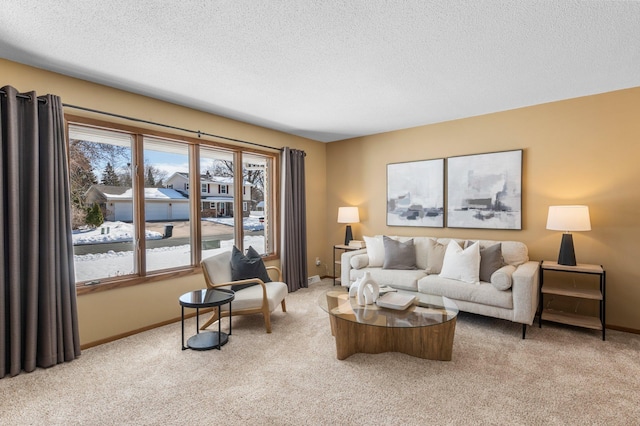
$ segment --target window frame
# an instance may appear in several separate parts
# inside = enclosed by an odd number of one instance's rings
[[[270,240],[265,242],[265,247],[272,247],[272,251],[262,258],[267,261],[279,259],[280,236],[279,211],[279,180],[280,156],[274,152],[221,142],[212,137],[194,138],[177,133],[172,133],[69,114],[65,114],[65,136],[69,145],[69,124],[131,134],[135,139],[132,147],[133,163],[138,165],[133,174],[134,206],[134,219],[137,245],[134,245],[134,260],[138,265],[138,273],[122,277],[100,278],[96,285],[95,280],[76,283],[76,290],[78,295],[176,278],[201,273],[200,261],[202,248],[201,219],[201,195],[199,191],[189,194],[191,217],[191,265],[184,266],[146,273],[146,250],[144,210],[144,166],[143,162],[144,136],[165,139],[169,142],[182,143],[187,145],[189,153],[189,182],[185,185],[197,188],[200,183],[200,164],[199,147],[204,146],[231,152],[238,164],[242,164],[242,153],[267,157],[274,163],[269,177],[273,188],[270,194],[270,209],[269,214],[272,231],[264,237]],[[234,214],[234,235],[237,246],[242,249],[244,242],[243,214]],[[228,193],[242,194],[244,189],[243,179],[234,179],[233,191],[227,186]],[[235,182],[240,182],[238,187]]]

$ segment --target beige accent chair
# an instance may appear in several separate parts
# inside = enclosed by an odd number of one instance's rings
[[[267,272],[274,271],[278,274],[276,281],[266,283],[259,279],[252,279],[236,281],[232,281],[231,274],[231,250],[201,260],[201,264],[207,288],[217,288],[221,287],[229,289],[234,285],[257,282],[258,284],[235,291],[235,297],[232,303],[232,316],[250,314],[263,314],[267,334],[272,332],[270,315],[280,303],[283,312],[286,312],[285,298],[288,292],[288,287],[282,280],[282,275],[280,269],[274,266],[266,266]],[[221,308],[221,317],[229,317],[229,305],[225,304],[221,307],[214,307],[213,315],[200,329],[204,329],[218,320],[217,308]]]

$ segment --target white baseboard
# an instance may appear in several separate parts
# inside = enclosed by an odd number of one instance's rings
[[[308,278],[308,284],[311,284],[321,282],[319,275],[314,275]]]

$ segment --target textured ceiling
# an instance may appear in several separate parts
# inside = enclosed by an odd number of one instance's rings
[[[640,1],[572,1],[352,0],[239,0],[217,1],[195,0],[69,0],[63,1],[3,0],[0,10],[0,57],[157,98],[235,119],[325,142],[445,121],[575,97],[640,86]]]

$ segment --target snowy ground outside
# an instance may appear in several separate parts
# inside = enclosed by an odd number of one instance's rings
[[[134,228],[132,224],[121,222],[104,222],[101,226],[94,229],[80,230],[74,230],[72,235],[73,245],[93,244],[113,242],[129,242],[133,241],[134,235]],[[148,240],[153,239],[162,239],[163,235],[161,233],[147,230],[145,233]]]
[[[256,231],[260,231],[264,229],[264,225],[260,221],[258,217],[245,217],[243,221],[243,226],[244,230]],[[231,226],[233,225],[234,218],[202,218],[203,221],[210,221]]]
[[[101,226],[94,229],[80,230],[74,230],[72,236],[74,245],[93,244],[115,242],[133,242],[134,230],[132,223],[117,222],[104,222]],[[260,231],[264,229],[263,223],[260,223],[259,218],[253,217],[246,217],[243,222],[244,230],[255,231]],[[233,227],[233,218],[204,218],[202,220],[217,223]],[[163,238],[162,233],[149,230],[146,230],[146,240],[159,239]]]
[[[133,274],[134,251],[117,251],[109,250],[103,253],[74,255],[76,282],[87,281],[110,277]],[[83,232],[74,232],[73,237],[74,245],[123,242],[131,242],[133,238],[133,225],[121,222],[106,222],[99,228]],[[153,271],[189,265],[191,260],[190,254],[191,246],[187,244],[147,249],[147,271]],[[235,242],[234,239],[220,241],[220,248],[206,250],[202,250],[202,257],[205,258],[220,252],[231,250]],[[245,236],[244,241],[245,248],[252,246],[259,252],[264,252],[264,236]],[[162,239],[162,234],[152,231],[147,231],[147,239]],[[105,232],[108,227],[110,232]],[[254,221],[259,223],[258,218]]]

